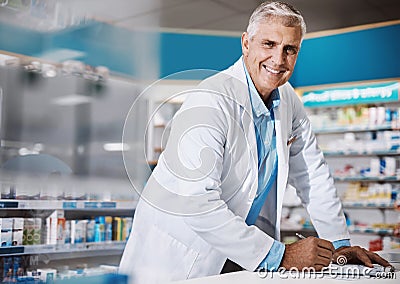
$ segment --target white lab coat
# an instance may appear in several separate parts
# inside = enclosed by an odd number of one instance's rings
[[[187,98],[175,116],[167,146],[145,188],[136,210],[131,234],[121,260],[120,272],[131,276],[130,283],[158,283],[219,274],[227,257],[247,270],[254,271],[270,250],[274,239],[255,226],[246,226],[245,220],[255,196],[258,182],[256,137],[252,117],[252,112],[242,59],[239,59],[232,67],[202,82]],[[317,145],[302,104],[290,84],[286,83],[279,88],[281,100],[280,105],[274,110],[278,159],[276,239],[279,239],[280,220],[284,193],[288,183],[293,185],[307,210],[320,237],[331,241],[349,238],[341,205],[323,156]],[[288,146],[288,139],[296,137],[295,141]]]

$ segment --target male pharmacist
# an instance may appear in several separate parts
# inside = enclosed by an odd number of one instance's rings
[[[301,102],[288,82],[294,68],[306,28],[302,15],[290,5],[280,2],[263,3],[253,12],[246,31],[242,36],[242,57],[228,69],[204,80],[196,90],[191,91],[181,108],[174,117],[168,143],[142,194],[135,213],[133,228],[120,264],[120,272],[130,275],[132,283],[144,283],[165,282],[219,274],[222,270],[231,272],[233,263],[248,271],[254,271],[261,267],[271,270],[310,267],[320,270],[340,255],[344,255],[349,263],[360,263],[370,266],[375,262],[385,266],[390,264],[375,254],[359,247],[351,247],[342,208],[328,168],[320,151]],[[308,237],[287,246],[279,241],[279,228],[284,192],[288,184],[294,186],[320,238]],[[254,224],[260,215],[264,221],[259,227]]]

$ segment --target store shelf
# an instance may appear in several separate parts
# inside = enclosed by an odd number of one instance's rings
[[[340,126],[334,126],[330,127],[318,128],[313,129],[315,134],[325,134],[338,133],[355,132],[376,131],[391,130],[395,130],[392,126],[391,124],[385,124],[381,125],[372,126],[366,125],[360,125]]]
[[[324,155],[327,156],[331,157],[354,156],[383,156],[400,155],[400,149],[395,149],[397,150],[391,150],[371,151],[365,151],[367,150],[359,151],[323,151]]]
[[[368,227],[352,225],[348,227],[349,232],[352,233],[362,233],[369,234],[388,235],[392,235],[393,233],[393,229],[387,229]],[[281,231],[290,232],[294,232],[292,233],[298,232],[313,233],[316,231],[315,230],[311,228],[307,228],[295,229],[286,228]]]
[[[5,256],[32,255],[41,255],[40,259],[45,261],[67,259],[71,259],[85,257],[120,255],[125,247],[126,241],[113,241],[111,242],[88,243],[70,244],[48,245],[33,245],[13,247],[0,247],[0,255]]]
[[[375,203],[368,201],[363,201],[351,202],[344,201],[342,204],[344,208],[353,209],[377,209],[394,210],[394,203]]]
[[[351,202],[344,201],[342,202],[343,208],[352,209],[380,209],[391,210],[395,210],[394,203],[375,203],[367,201],[363,202],[365,201]],[[300,208],[305,208],[301,205],[283,205],[283,207],[291,209]]]
[[[0,210],[16,209],[23,210],[89,210],[129,210],[133,210],[136,208],[137,202],[136,200],[128,201],[83,201],[55,200],[6,200],[2,199],[0,202]]]
[[[371,177],[363,176],[334,176],[334,180],[336,181],[351,182],[376,182],[380,181],[389,182],[400,182],[400,177],[396,176],[375,176]]]
[[[388,235],[392,235],[393,233],[393,229],[387,229],[370,227],[358,226],[354,225],[350,225],[348,228],[350,233],[364,233],[369,234]]]

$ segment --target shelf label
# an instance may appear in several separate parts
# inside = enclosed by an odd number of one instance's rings
[[[0,247],[0,255],[15,254],[24,253],[24,247],[22,246],[11,246],[9,247]]]
[[[399,101],[399,94],[400,82],[388,82],[384,83],[347,87],[342,87],[304,92],[302,99],[305,107],[341,106],[346,105],[362,104],[382,102],[392,102]]]
[[[116,202],[102,202],[102,208],[116,208]]]
[[[63,202],[63,209],[76,209],[77,207],[77,202]]]
[[[0,209],[3,208],[18,208],[18,202],[14,201],[1,201],[0,204]]]
[[[94,209],[103,208],[116,208],[116,202],[85,202],[84,204],[84,208],[90,208]]]

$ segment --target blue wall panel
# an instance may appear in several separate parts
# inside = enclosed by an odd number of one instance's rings
[[[325,84],[391,78],[400,77],[400,58],[398,53],[400,44],[400,24],[390,26],[375,28],[304,40],[293,76],[291,81],[295,87]]]
[[[163,33],[161,36],[161,74],[161,78],[176,72],[197,69],[223,70],[229,66],[241,56],[241,43],[239,37],[219,36],[205,35],[189,34]],[[189,79],[203,79],[201,78],[186,78]]]

